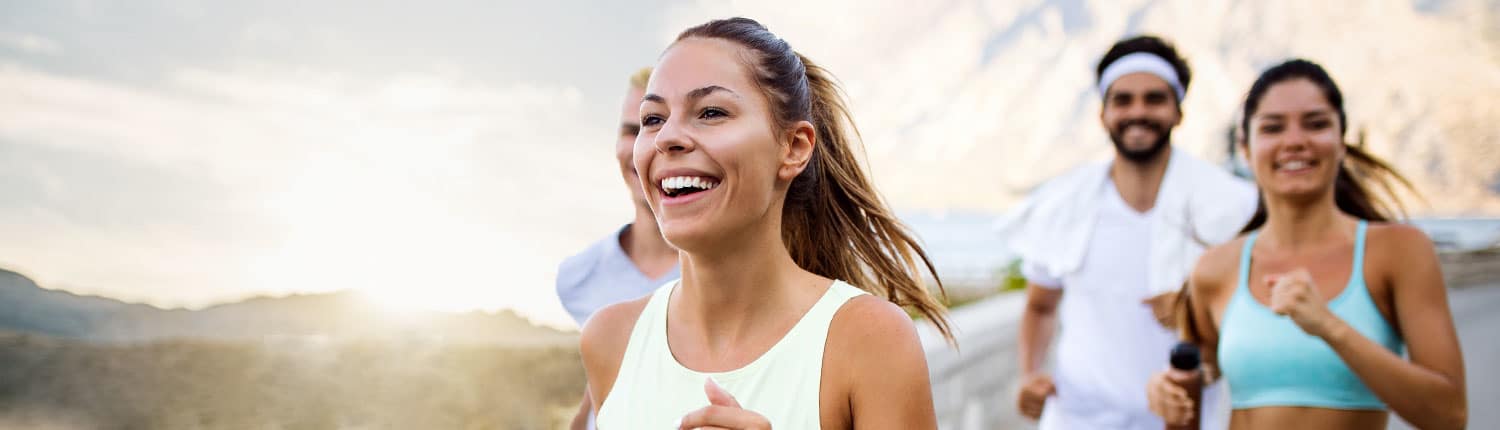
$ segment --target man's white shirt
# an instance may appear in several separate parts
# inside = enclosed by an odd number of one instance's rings
[[[1179,290],[1204,247],[1232,239],[1254,213],[1257,199],[1254,186],[1211,164],[1174,150],[1153,208],[1143,213],[1127,206],[1109,176],[1109,163],[1085,166],[1039,187],[1011,223],[1013,249],[1023,258],[1022,273],[1034,285],[1062,289],[1054,380],[1059,394],[1047,401],[1040,428],[1161,429],[1163,423],[1149,412],[1144,395],[1149,376],[1164,369],[1177,336],[1159,324],[1144,299]],[[1205,428],[1223,428],[1227,423],[1227,393],[1219,386],[1205,391]]]

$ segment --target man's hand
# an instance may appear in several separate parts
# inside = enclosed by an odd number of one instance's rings
[[[1056,389],[1050,376],[1042,374],[1023,376],[1023,383],[1017,399],[1018,409],[1022,415],[1032,420],[1038,420],[1048,397],[1056,393]]]

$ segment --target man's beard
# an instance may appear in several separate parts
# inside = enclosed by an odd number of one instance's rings
[[[1110,138],[1118,154],[1129,162],[1144,163],[1154,159],[1159,154],[1166,149],[1171,137],[1171,129],[1159,123],[1145,119],[1134,119],[1121,122],[1115,129],[1110,131]],[[1143,126],[1155,132],[1159,137],[1152,145],[1144,149],[1129,149],[1123,143],[1125,131],[1130,127],[1135,125]]]

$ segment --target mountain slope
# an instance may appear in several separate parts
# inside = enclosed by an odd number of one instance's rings
[[[1112,150],[1098,120],[1099,96],[1093,86],[1095,64],[1112,43],[1128,34],[1155,33],[1174,41],[1190,62],[1195,75],[1184,106],[1186,120],[1174,133],[1174,144],[1211,160],[1223,161],[1243,94],[1261,70],[1285,59],[1302,56],[1327,66],[1346,94],[1352,141],[1363,130],[1369,150],[1393,163],[1416,183],[1431,205],[1412,208],[1419,215],[1500,214],[1500,25],[1500,2],[1478,0],[1326,2],[1287,0],[1206,2],[1185,0],[1083,1],[1079,0],[956,1],[941,8],[911,12],[899,2],[876,2],[862,9],[860,24],[816,31],[800,28],[799,18],[785,18],[780,30],[844,79],[870,153],[873,175],[896,206],[912,209],[975,208],[1003,211],[1035,185],[1085,161],[1106,158]],[[774,5],[747,11],[776,15]]]
[[[372,339],[404,339],[434,342],[493,343],[513,345],[571,343],[574,338],[572,334],[537,326],[509,311],[454,313],[435,312],[394,314],[378,307],[353,292],[254,298],[198,310],[166,309],[44,289],[23,275],[0,268],[0,329],[66,338],[97,341],[128,342],[181,338],[220,340],[302,337],[321,337]]]

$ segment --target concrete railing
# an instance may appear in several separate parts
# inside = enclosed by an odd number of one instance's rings
[[[1024,294],[1006,293],[955,309],[949,316],[959,348],[952,348],[932,325],[923,323],[918,326],[927,358],[940,428],[946,430],[995,429],[1026,428],[1030,425],[1016,413],[1014,394],[1018,388],[1017,345],[1018,322],[1024,305]]]

